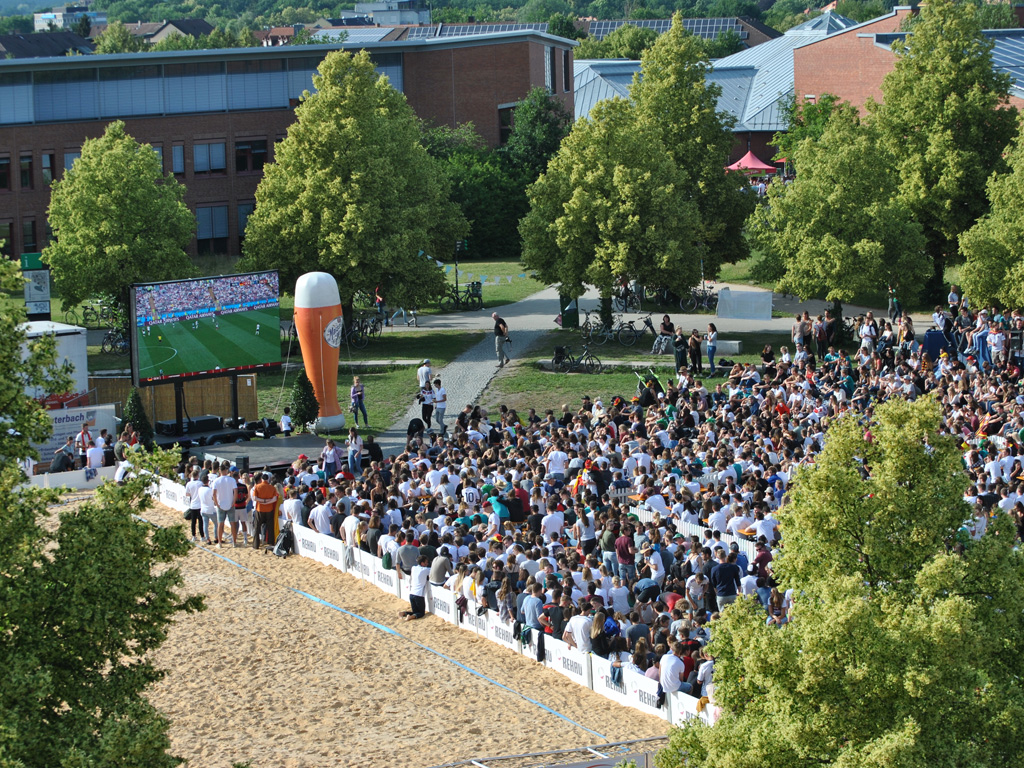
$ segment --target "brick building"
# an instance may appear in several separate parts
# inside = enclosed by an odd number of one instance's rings
[[[900,29],[904,20],[913,10],[909,7],[896,7],[888,14],[836,33],[794,51],[794,91],[800,100],[814,100],[825,94],[833,94],[863,110],[868,100],[882,101],[881,85],[884,78],[895,66],[896,56],[891,49],[892,43],[902,36]],[[1011,104],[1024,109],[1024,28],[986,31],[994,43],[993,62],[995,68],[1009,73],[1015,82],[1011,90]],[[1024,21],[1024,6],[1014,9]]]
[[[368,49],[377,67],[407,98],[414,111],[427,122],[449,125],[471,121],[488,145],[497,146],[507,137],[515,105],[535,86],[545,86],[573,112],[572,42],[542,33],[527,31],[450,39],[136,54],[0,61],[0,236],[7,256],[42,250],[49,235],[46,219],[50,182],[73,164],[85,139],[99,137],[111,120],[122,119],[133,138],[151,144],[161,155],[165,172],[172,172],[187,187],[186,202],[197,215],[197,235],[193,251],[237,254],[264,164],[273,160],[273,147],[294,120],[294,108],[302,91],[313,87],[311,78],[324,55],[339,48]]]

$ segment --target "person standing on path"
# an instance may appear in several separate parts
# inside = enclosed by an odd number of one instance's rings
[[[681,372],[686,367],[687,361],[688,340],[681,325],[675,329],[674,347],[675,367],[677,372]]]
[[[353,384],[350,389],[351,407],[355,424],[358,425],[358,415],[361,410],[364,420],[364,427],[368,427],[368,417],[364,402],[364,397],[365,391],[359,376],[353,378]]]
[[[430,358],[424,360],[420,367],[417,370],[417,380],[419,389],[422,390],[426,385],[427,387],[431,377]]]
[[[363,446],[363,441],[359,436],[356,428],[351,426],[347,442],[347,459],[350,471],[357,478],[361,475],[362,469],[362,462],[361,457]]]
[[[270,482],[272,476],[268,473],[264,473],[259,476],[259,482],[254,485],[251,494],[255,509],[255,522],[253,540],[253,547],[259,551],[262,543],[271,548],[274,544],[274,513],[278,499],[278,492]]]
[[[718,333],[717,328],[714,323],[709,323],[707,327],[706,338],[707,353],[710,369],[710,377],[716,376],[715,357],[717,347]]]
[[[213,498],[217,508],[217,528],[216,532],[217,546],[221,547],[224,540],[224,529],[225,523],[229,524],[233,547],[238,547],[238,524],[236,520],[235,505],[237,482],[230,474],[230,464],[226,461],[221,464],[220,475],[212,482]]]
[[[505,321],[496,312],[492,314],[492,318],[495,322],[494,329],[496,355],[498,359],[498,367],[502,368],[510,359],[505,351],[505,345],[508,340],[508,327]]]
[[[434,391],[430,382],[428,380],[421,389],[417,398],[421,405],[421,417],[424,425],[428,430],[431,423],[434,406]]]
[[[446,431],[446,427],[444,421],[447,402],[447,398],[446,391],[441,382],[441,378],[438,376],[434,378],[433,387],[433,395],[434,417],[443,435]]]

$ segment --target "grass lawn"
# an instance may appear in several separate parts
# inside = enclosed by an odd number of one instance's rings
[[[338,380],[339,404],[346,408],[349,401],[348,393],[354,375],[359,375],[366,391],[365,401],[371,426],[368,432],[374,434],[389,428],[412,402],[416,391],[415,374],[416,365],[385,366],[368,369],[357,369],[348,365],[349,361],[355,362],[382,359],[409,359],[418,360],[429,358],[435,372],[446,365],[483,338],[484,332],[459,331],[422,331],[383,336],[380,340],[373,341],[362,351],[342,347]],[[283,408],[290,403],[291,389],[298,375],[298,370],[257,374],[257,396],[259,417],[279,418]],[[301,357],[293,353],[290,362],[301,362]]]
[[[561,374],[541,369],[535,360],[549,358],[555,346],[570,346],[576,354],[583,349],[578,334],[554,331],[542,338],[524,358],[525,362],[500,372],[481,397],[481,403],[493,411],[499,405],[504,404],[524,414],[532,406],[541,414],[549,408],[559,414],[562,403],[577,408],[584,394],[607,401],[616,394],[627,399],[635,393],[638,379],[633,371],[606,365],[604,373],[592,375],[581,373]],[[666,384],[672,374],[675,359],[670,355],[653,356],[642,352],[650,349],[651,338],[649,334],[642,347],[639,341],[632,349],[613,342],[591,349],[603,361],[618,360],[648,363]],[[781,345],[790,345],[788,334],[758,333],[730,333],[724,338],[743,341],[743,354],[727,356],[735,362],[760,362],[760,354],[765,344],[772,344],[777,354]],[[715,378],[705,377],[701,381],[712,384],[723,383],[725,371]]]

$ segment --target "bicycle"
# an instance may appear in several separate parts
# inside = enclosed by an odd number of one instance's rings
[[[638,339],[645,335],[648,330],[657,338],[659,334],[653,325],[652,314],[649,312],[646,316],[639,318],[644,327],[637,329],[632,319],[622,325],[617,331],[617,338],[619,342],[625,346],[633,346]]]
[[[616,310],[623,312],[631,310],[636,311],[640,311],[641,307],[641,296],[628,285],[622,285],[618,293],[613,298],[613,305]]]
[[[568,373],[577,370],[582,367],[585,372],[589,374],[601,373],[603,369],[603,364],[594,354],[589,351],[589,347],[585,344],[581,355],[577,357],[572,354],[571,347],[556,347],[552,360],[552,369],[561,373]]]
[[[439,299],[439,306],[442,312],[449,312],[459,309],[479,310],[483,308],[482,295],[482,284],[478,282],[471,282],[464,290],[459,291],[453,286],[449,286],[446,293]]]
[[[101,352],[107,354],[115,354],[119,356],[125,356],[129,354],[130,350],[130,346],[128,336],[123,330],[119,329],[111,328],[105,334],[101,344]]]
[[[684,297],[679,300],[680,309],[685,312],[693,312],[699,309],[703,309],[714,311],[717,309],[719,295],[712,288],[702,286],[692,288],[689,295]]]

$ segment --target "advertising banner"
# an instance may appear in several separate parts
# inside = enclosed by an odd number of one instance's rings
[[[488,611],[487,620],[488,618],[486,634],[487,638],[493,642],[519,653],[520,647],[519,641],[513,637],[513,622],[504,623],[496,612]]]
[[[710,708],[706,707],[702,712],[698,712],[697,706],[699,701],[696,697],[680,692],[674,692],[668,695],[670,716],[671,723],[676,726],[684,726],[688,723],[699,720],[711,725]]]
[[[343,552],[345,546],[340,540],[333,537],[322,534],[317,534],[319,548],[318,553],[322,562],[344,572],[346,570]]]
[[[571,647],[562,641],[550,637],[545,639],[545,649],[551,648],[552,660],[546,665],[587,688],[591,687],[590,672],[590,654],[582,652]]]
[[[52,434],[46,442],[34,445],[40,456],[40,461],[48,461],[52,459],[56,450],[65,443],[68,437],[74,438],[80,431],[84,424],[94,439],[98,437],[101,429],[106,428],[112,440],[116,429],[115,424],[115,404],[107,404],[87,407],[60,409],[45,412],[52,424]]]
[[[628,705],[627,690],[624,683],[625,670],[622,670],[623,676],[622,681],[617,684],[612,680],[612,666],[610,660],[591,655],[591,663],[593,690],[603,696],[619,704]]]
[[[383,568],[383,564],[381,559],[363,552],[364,559],[369,561],[371,569],[371,579],[372,583],[382,590],[397,597],[399,596],[398,575],[395,570],[387,570]]]
[[[657,680],[653,680],[628,669],[623,672],[623,680],[626,690],[626,703],[636,709],[663,719],[669,719],[668,702],[660,708],[657,705],[659,684]]]
[[[455,602],[455,597],[453,592],[442,587],[437,587],[429,584],[426,603],[428,611],[441,618],[446,622],[453,625],[458,625]]]
[[[296,551],[299,554],[319,562],[323,562],[318,549],[317,533],[306,526],[298,525],[293,527],[293,533],[295,541]]]
[[[353,546],[350,550],[350,558],[348,564],[348,574],[365,581],[372,582],[371,556],[367,553]]]
[[[475,631],[479,636],[487,636],[488,618],[488,613],[486,609],[480,612],[484,606],[471,599],[468,604],[468,608],[462,620],[462,628],[471,631]]]

